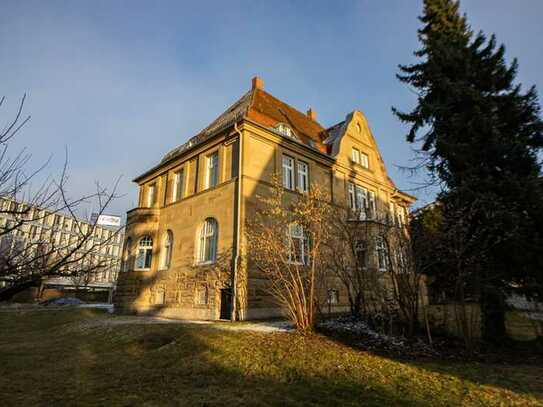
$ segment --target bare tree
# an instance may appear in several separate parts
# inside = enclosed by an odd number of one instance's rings
[[[102,248],[118,235],[119,230],[102,239],[96,239],[96,220],[87,219],[83,220],[78,216],[85,207],[93,205],[98,215],[103,214],[106,209],[117,196],[118,179],[110,190],[97,183],[95,192],[78,198],[71,198],[68,193],[68,163],[67,152],[61,174],[56,178],[44,178],[43,173],[50,161],[31,169],[32,157],[24,149],[10,159],[10,144],[26,123],[30,120],[30,116],[22,117],[26,95],[20,101],[15,118],[8,122],[0,133],[0,214],[7,219],[5,226],[0,229],[0,276],[11,279],[9,288],[0,291],[0,299],[5,299],[24,287],[38,283],[43,276],[68,276],[77,278],[97,272],[109,266],[109,262],[98,257]],[[53,239],[52,231],[56,225],[37,236],[35,225],[46,221],[52,223],[58,213],[73,218],[69,239]],[[1,98],[0,107],[4,106],[5,98]]]
[[[325,282],[327,270],[325,255],[322,248],[329,235],[330,197],[326,195],[318,185],[312,185],[307,193],[301,194],[286,192],[278,180],[276,176],[269,196],[257,196],[258,201],[255,218],[247,227],[248,254],[251,265],[257,268],[268,280],[268,290],[280,307],[284,309],[296,328],[303,332],[313,331],[317,311]]]

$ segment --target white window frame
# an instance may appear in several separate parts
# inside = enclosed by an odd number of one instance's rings
[[[376,204],[376,196],[374,191],[368,191],[368,216],[370,219],[374,219],[377,217]]]
[[[295,159],[287,155],[282,155],[283,186],[287,189],[292,190],[296,189],[295,188],[294,169]]]
[[[291,138],[295,138],[294,133],[291,128],[287,125],[283,123],[280,123],[276,128],[276,130],[282,135]]]
[[[297,161],[297,169],[298,181],[297,188],[298,186],[298,191],[302,193],[308,192],[309,188],[309,166],[306,162],[302,161]]]
[[[211,264],[216,261],[218,237],[218,222],[213,218],[207,218],[200,228],[198,239],[198,249],[197,264],[203,265],[204,264]]]
[[[404,207],[397,205],[396,207],[397,223],[398,227],[402,228],[405,224],[404,217]]]
[[[388,268],[387,250],[385,242],[383,238],[381,237],[377,237],[375,242],[376,246],[376,253],[378,270],[381,272],[386,272]]]
[[[360,150],[356,149],[358,148],[353,147],[352,149],[351,158],[352,162],[359,164],[360,162]]]
[[[184,168],[182,168],[175,172],[174,179],[174,187],[172,193],[172,202],[176,202],[179,201],[184,198],[184,193],[185,179]]]
[[[364,253],[364,259],[362,267],[361,266],[362,270],[366,270],[368,265],[368,245],[366,240],[360,239],[354,242],[355,246],[354,248],[355,254],[357,258],[357,262],[360,263],[360,257],[361,257],[360,253]]]
[[[368,169],[369,167],[369,157],[366,153],[360,152],[360,165],[365,168]]]
[[[349,182],[348,185],[348,196],[349,200],[348,201],[349,207],[353,212],[356,211],[356,199],[355,188],[355,184],[351,182]]]
[[[206,189],[212,188],[218,185],[219,177],[219,155],[217,150],[212,153],[206,156]]]
[[[138,250],[136,258],[135,266],[135,270],[150,270],[152,265],[153,249],[153,240],[148,234],[139,239],[138,244]],[[143,258],[143,262],[139,261]]]
[[[397,225],[396,224],[396,217],[395,204],[392,202],[390,202],[389,205],[389,212],[390,222],[391,226]]]
[[[309,239],[302,226],[295,223],[292,223],[288,225],[286,233],[288,252],[288,258],[287,263],[297,265],[309,265]]]
[[[335,305],[339,304],[339,291],[336,289],[329,289],[328,292],[328,296],[327,300],[329,305]]]
[[[356,210],[358,211],[360,220],[365,220],[367,217],[366,210],[368,206],[368,192],[365,188],[358,185],[356,185]]]

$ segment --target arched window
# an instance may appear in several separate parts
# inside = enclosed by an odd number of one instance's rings
[[[207,218],[202,226],[200,230],[199,241],[198,259],[198,263],[210,263],[216,260],[217,243],[218,235],[218,225],[216,220],[212,218]]]
[[[138,246],[138,251],[136,261],[136,269],[141,270],[149,270],[151,266],[152,257],[153,241],[150,236],[145,236],[140,239]]]
[[[163,251],[161,269],[167,269],[170,267],[172,254],[173,244],[173,233],[169,229],[164,236],[163,247]]]
[[[126,240],[123,255],[123,265],[122,269],[125,273],[126,272],[130,270],[130,262],[132,247],[132,238],[128,237]]]

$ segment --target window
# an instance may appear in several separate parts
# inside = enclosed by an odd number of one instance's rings
[[[348,186],[349,204],[349,208],[354,211],[356,210],[356,202],[355,187],[353,183],[349,183]]]
[[[397,220],[397,224],[400,228],[404,226],[405,223],[404,218],[404,208],[400,206],[397,206],[396,208]]]
[[[383,238],[379,236],[376,240],[376,250],[378,266],[378,270],[382,272],[386,272],[387,270],[387,252],[385,242]]]
[[[207,305],[208,303],[208,287],[205,285],[199,286],[196,292],[196,296],[195,301],[197,305]]]
[[[334,289],[330,289],[329,291],[328,289],[328,303],[333,305],[334,304],[338,304],[339,302],[339,295],[338,290]]]
[[[123,257],[123,266],[121,270],[126,271],[130,270],[130,256],[132,252],[132,239],[130,236],[126,241],[124,248]]]
[[[148,236],[144,236],[144,237],[140,239],[138,246],[138,252],[136,260],[136,269],[142,270],[146,270],[150,269],[151,265],[152,257],[152,250],[153,242],[152,238]]]
[[[368,212],[368,216],[371,220],[376,218],[376,207],[375,192],[369,190],[368,195],[368,205],[369,203]]]
[[[366,219],[366,210],[368,206],[368,202],[367,191],[364,187],[356,186],[356,209],[359,213],[359,218],[362,220]]]
[[[218,152],[215,152],[207,156],[207,171],[206,184],[206,188],[210,188],[215,187],[218,183]]]
[[[389,217],[390,225],[395,225],[396,220],[395,211],[395,207],[394,203],[390,202],[389,205]]]
[[[167,269],[170,267],[172,254],[173,244],[173,234],[169,229],[164,236],[163,249],[163,256],[162,260],[161,269]]]
[[[172,200],[174,202],[181,200],[184,196],[184,170],[182,169],[175,173],[173,193]]]
[[[360,164],[365,168],[369,168],[369,160],[368,155],[364,153],[360,153]]]
[[[307,192],[309,188],[308,165],[307,163],[300,161],[297,163],[298,179],[298,190],[301,192]]]
[[[309,240],[307,236],[303,231],[303,227],[295,223],[289,225],[287,230],[288,252],[288,261],[290,264],[294,264],[309,265]]]
[[[354,212],[358,213],[358,219],[363,220],[374,217],[376,212],[375,193],[355,184],[349,182],[348,186],[348,190],[349,208]]]
[[[352,148],[352,151],[351,160],[355,163],[359,164],[360,162],[360,152],[358,149],[354,148]]]
[[[351,159],[354,163],[359,164],[365,168],[369,168],[369,159],[368,155],[362,152],[356,148],[352,148],[352,152]]]
[[[154,295],[154,304],[157,305],[164,305],[165,303],[165,290],[162,288],[161,288],[157,290]]]
[[[282,162],[283,174],[283,185],[285,188],[293,190],[294,188],[294,158],[287,156],[283,156]]]
[[[148,186],[147,197],[147,206],[149,207],[153,207],[155,203],[156,199],[156,184],[154,183]]]
[[[205,219],[205,221],[200,230],[199,243],[198,259],[198,263],[210,263],[216,260],[217,241],[218,233],[218,226],[216,220],[212,218]]]
[[[357,240],[355,243],[355,247],[354,247],[356,259],[356,265],[358,269],[362,269],[363,270],[367,268],[368,259],[367,256],[367,242],[364,240]]]
[[[281,134],[288,137],[294,137],[294,135],[291,128],[290,127],[282,123],[277,126],[277,131]]]
[[[39,232],[37,226],[33,225],[32,225],[30,229],[30,238],[33,240],[37,239],[38,235],[39,237]]]

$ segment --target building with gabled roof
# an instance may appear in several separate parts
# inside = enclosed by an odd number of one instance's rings
[[[305,114],[266,92],[261,79],[255,76],[250,90],[246,93],[208,126],[185,143],[168,152],[158,164],[134,179],[139,188],[139,206],[128,212],[122,272],[119,277],[115,299],[116,308],[122,311],[155,313],[163,316],[194,319],[230,319],[234,302],[240,319],[263,318],[277,315],[281,313],[267,293],[265,280],[258,272],[248,269],[240,280],[243,287],[232,291],[232,281],[239,268],[239,260],[243,252],[243,232],[258,203],[256,196],[270,190],[273,176],[280,175],[287,193],[302,194],[315,182],[326,189],[334,202],[348,205],[353,209],[363,208],[364,217],[376,218],[385,213],[403,223],[407,218],[408,208],[416,199],[397,189],[388,174],[365,116],[359,111],[350,112],[343,121],[327,129],[318,123],[316,112],[309,108]],[[347,308],[347,299],[341,287],[336,287],[333,306],[338,312]]]

